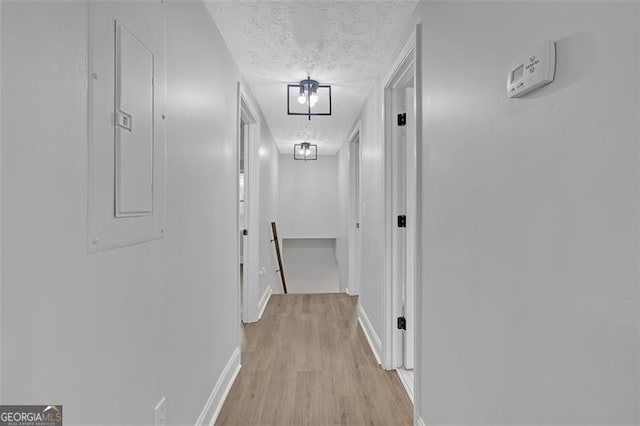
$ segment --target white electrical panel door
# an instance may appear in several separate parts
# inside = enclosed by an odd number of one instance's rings
[[[88,1],[89,32],[88,55],[88,213],[87,246],[88,252],[96,252],[164,238],[166,230],[164,224],[166,168],[166,36],[167,14],[166,3],[160,0],[146,1]]]
[[[115,163],[115,213],[117,217],[150,215],[153,211],[153,159],[154,137],[153,125],[154,117],[154,60],[152,52],[122,24],[116,21],[115,26],[116,44],[115,97],[115,110],[114,115],[116,152]]]

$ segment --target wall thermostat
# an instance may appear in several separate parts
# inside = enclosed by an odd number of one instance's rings
[[[516,98],[551,83],[554,79],[555,75],[556,53],[556,46],[554,41],[549,41],[542,44],[520,60],[514,63],[509,72],[507,78],[507,93],[510,98]]]

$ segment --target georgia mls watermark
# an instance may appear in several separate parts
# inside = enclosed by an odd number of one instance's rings
[[[63,422],[62,411],[62,405],[0,405],[0,426],[62,426]]]

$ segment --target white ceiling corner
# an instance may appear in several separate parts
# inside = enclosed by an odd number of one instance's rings
[[[383,1],[346,1],[322,0],[318,1],[206,1],[206,5],[257,100],[281,152],[290,153],[294,143],[305,141],[318,144],[318,154],[335,154],[347,138],[376,78],[381,74],[409,21],[418,1],[409,0]],[[299,82],[308,75],[322,84],[332,84],[333,112],[332,116],[315,116],[309,122],[305,116],[287,116],[286,99],[286,84]]]

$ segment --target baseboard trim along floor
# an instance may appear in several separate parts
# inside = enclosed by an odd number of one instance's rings
[[[400,380],[404,387],[412,403],[414,403],[414,370],[408,370],[401,368],[397,368],[396,372],[400,379]]]
[[[272,290],[271,287],[267,287],[267,288],[263,294],[260,301],[260,307],[258,319],[259,320],[261,319],[263,315],[267,305],[270,299],[272,294]]]
[[[233,384],[241,369],[241,353],[240,348],[236,348],[231,356],[210,395],[202,411],[195,424],[197,426],[213,426],[221,410],[227,396]]]
[[[358,302],[358,321],[365,335],[378,364],[381,365],[381,358],[380,353],[382,348],[380,339],[377,335],[367,315],[362,306]]]

